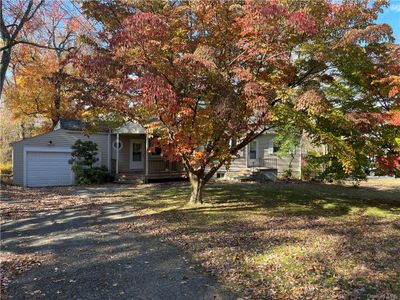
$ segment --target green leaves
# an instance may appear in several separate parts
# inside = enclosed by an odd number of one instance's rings
[[[72,158],[69,162],[72,166],[73,169],[80,168],[92,168],[94,163],[98,162],[97,153],[97,144],[91,141],[83,141],[79,139],[71,147],[73,150],[71,154]]]
[[[385,2],[371,6],[365,1],[352,0],[337,3],[325,0],[303,2],[289,0],[269,1],[265,0],[189,1],[171,3],[164,1],[107,2],[102,14],[111,10],[121,19],[117,27],[113,17],[103,15],[99,20],[104,23],[104,30],[100,35],[105,50],[85,57],[81,68],[94,86],[95,104],[111,111],[119,111],[127,117],[146,123],[150,120],[155,120],[163,153],[173,159],[183,159],[190,172],[204,174],[207,169],[215,170],[220,165],[229,164],[239,149],[229,143],[233,139],[242,140],[242,148],[266,128],[285,126],[308,132],[315,142],[329,144],[332,154],[342,165],[347,174],[356,168],[358,155],[371,141],[365,132],[376,129],[370,117],[360,128],[357,120],[349,115],[356,113],[384,113],[388,108],[381,105],[387,96],[371,84],[387,77],[388,70],[398,58],[391,58],[391,40],[389,27],[373,25],[377,14]],[[286,131],[289,135],[287,143],[282,138],[283,150],[292,148],[290,132]],[[95,9],[88,7],[88,14],[96,14]]]

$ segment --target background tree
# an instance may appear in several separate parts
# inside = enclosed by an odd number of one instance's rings
[[[13,117],[18,120],[36,120],[41,132],[53,129],[60,118],[80,118],[84,112],[84,108],[82,103],[74,98],[75,93],[73,88],[74,76],[74,70],[68,57],[59,59],[55,52],[47,51],[43,53],[37,52],[33,60],[24,66],[20,66],[14,73],[12,79],[5,89],[5,104],[9,110],[13,112]]]
[[[192,188],[190,203],[201,203],[203,187],[221,166],[228,165],[240,149],[269,128],[279,126],[289,120],[301,129],[305,129],[315,142],[328,144],[346,174],[358,167],[356,152],[370,142],[361,127],[354,126],[357,114],[363,112],[378,112],[389,109],[396,100],[390,95],[385,95],[371,83],[387,77],[387,66],[396,58],[389,59],[393,41],[389,25],[376,25],[374,22],[386,1],[375,1],[351,0],[342,2],[325,0],[301,1],[293,0],[261,1],[257,0],[199,1],[169,1],[153,0],[128,2],[102,1],[85,1],[83,7],[86,14],[103,25],[99,43],[91,42],[94,53],[82,57],[81,64],[82,76],[92,97],[92,105],[112,112],[121,111],[128,118],[139,120],[146,125],[150,134],[156,133],[164,154],[171,158],[182,159],[190,179]],[[356,91],[357,97],[344,99],[338,95],[341,88]],[[342,82],[342,87],[334,86],[338,81]],[[229,142],[233,139],[238,140],[236,145]]]
[[[74,69],[71,63],[73,58],[79,51],[83,51],[82,45],[79,41],[79,36],[84,33],[88,35],[91,29],[90,25],[79,11],[75,11],[70,7],[66,7],[67,4],[72,5],[71,1],[54,1],[42,5],[47,11],[38,11],[35,20],[39,27],[31,39],[35,41],[35,48],[29,43],[21,43],[14,51],[9,81],[5,88],[5,103],[16,119],[35,120],[42,132],[52,129],[61,117],[71,117],[80,118],[83,108],[73,95],[79,90],[71,88],[74,81]]]
[[[0,81],[0,96],[1,96],[6,76],[6,73],[10,63],[12,50],[14,47],[20,44],[26,44],[38,46],[42,47],[34,41],[27,39],[29,35],[36,31],[35,27],[38,25],[38,19],[39,12],[43,7],[45,2],[44,0],[36,1],[32,0],[26,1],[22,1],[0,0]]]
[[[23,128],[17,123],[13,121],[12,115],[10,111],[3,107],[0,107],[0,116],[1,114],[0,123],[0,164],[4,164],[11,163],[12,151],[10,144],[15,141],[22,138],[23,134]]]

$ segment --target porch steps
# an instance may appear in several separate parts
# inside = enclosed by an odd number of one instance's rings
[[[136,173],[118,173],[120,174],[116,174],[114,183],[115,182],[117,183],[130,184],[140,184],[145,182],[145,178],[144,174]]]
[[[276,181],[277,177],[277,169],[259,168],[247,168],[249,169],[235,170],[230,170],[225,173],[224,177],[220,178],[223,180],[235,182],[257,181],[258,182],[272,181]]]

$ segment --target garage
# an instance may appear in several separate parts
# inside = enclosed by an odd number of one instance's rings
[[[67,148],[61,149],[37,149],[33,148],[25,148],[25,185],[31,187],[54,186],[74,185],[74,177],[71,166],[68,162],[71,157],[71,150]]]

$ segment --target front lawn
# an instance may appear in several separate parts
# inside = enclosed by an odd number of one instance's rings
[[[82,210],[102,219],[102,207],[119,203],[127,213],[136,216],[127,220],[115,217],[115,221],[100,225],[93,221],[92,230],[100,232],[131,231],[154,235],[187,251],[190,257],[196,258],[202,265],[243,298],[254,299],[400,299],[400,191],[399,180],[368,181],[359,187],[299,183],[239,184],[209,184],[205,192],[205,205],[198,207],[187,205],[189,186],[185,183],[139,185],[135,187],[120,185],[56,188],[28,189],[11,186],[2,186],[2,200],[0,204],[2,221],[25,218],[39,214],[53,214],[65,211]],[[0,277],[3,289],[10,279],[46,258],[39,253],[33,257],[17,257],[3,253],[6,272]]]
[[[366,186],[358,188],[330,185],[287,183],[272,184],[210,184],[205,193],[205,205],[198,207],[185,205],[190,193],[186,185],[155,185],[124,194],[122,198],[138,210],[139,221],[119,224],[119,230],[147,232],[184,248],[201,261],[206,268],[233,289],[250,298],[297,299],[367,299],[377,297],[381,299],[398,299],[400,294],[400,189],[397,185],[375,186],[370,183]]]

